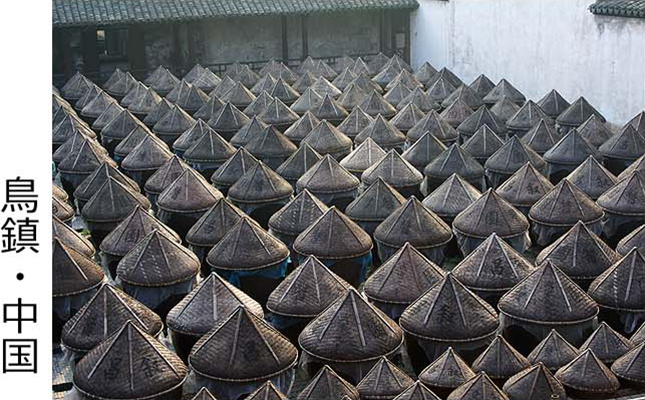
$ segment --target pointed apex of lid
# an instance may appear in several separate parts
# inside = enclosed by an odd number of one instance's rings
[[[380,114],[385,117],[390,117],[396,115],[396,108],[389,103],[383,97],[383,96],[376,91],[373,90],[358,106],[367,114],[374,117]]]
[[[229,102],[227,102],[225,106],[220,109],[218,113],[212,115],[211,119],[207,121],[209,126],[219,133],[237,131],[249,122],[250,119],[241,111],[236,106]]]
[[[504,385],[503,390],[510,398],[517,399],[543,399],[556,397],[562,399],[567,398],[565,390],[562,385],[542,363],[527,368],[508,379]]]
[[[494,233],[493,233],[452,270],[456,278],[470,289],[484,292],[488,291],[497,292],[502,292],[510,289],[529,275],[534,269],[530,262],[517,252],[507,243]]]
[[[368,97],[368,93],[357,85],[356,82],[353,81],[345,87],[342,95],[338,97],[338,104],[342,106],[347,110],[356,109],[359,104]]]
[[[343,93],[337,88],[323,76],[319,76],[316,80],[310,87],[312,89],[317,93],[324,97],[328,95],[335,98],[341,95]]]
[[[398,396],[394,399],[399,400],[440,400],[440,398],[435,394],[420,381],[416,381],[416,382],[405,390]]]
[[[268,298],[267,307],[271,312],[280,315],[301,318],[314,318],[323,311],[332,303],[343,295],[351,286],[331,271],[314,256],[309,256],[277,286]]]
[[[612,372],[624,380],[642,384],[645,380],[645,343],[642,343],[630,350],[624,355],[614,362],[611,368]]]
[[[303,114],[308,111],[316,110],[323,100],[322,96],[310,88],[306,88],[303,92],[301,96],[291,105],[291,109],[299,114]]]
[[[481,192],[457,174],[453,174],[423,200],[423,204],[429,209],[444,219],[452,219],[481,196]]]
[[[172,108],[173,104],[163,97],[162,100],[155,105],[149,112],[143,120],[146,126],[152,127],[164,117]]]
[[[528,100],[514,115],[507,120],[506,125],[510,130],[524,131],[528,131],[542,120],[549,125],[553,125],[554,121],[532,100]]]
[[[201,337],[207,333],[219,323],[227,318],[240,307],[244,307],[251,313],[261,318],[264,316],[261,305],[230,283],[225,280],[215,273],[211,273],[207,278],[202,281],[168,313],[166,321],[169,328],[174,331]]]
[[[613,136],[613,134],[607,126],[598,116],[594,114],[576,129],[580,134],[584,138],[595,147],[598,148]]]
[[[482,100],[487,104],[494,104],[503,98],[506,97],[515,103],[520,105],[524,103],[526,99],[525,96],[508,81],[505,79],[501,79],[498,83]]]
[[[440,388],[453,389],[458,387],[467,381],[475,377],[475,374],[465,361],[450,347],[427,367],[423,370],[419,376],[420,381],[431,387],[436,387]]]
[[[401,316],[400,325],[407,332],[417,337],[435,340],[457,342],[466,342],[490,335],[496,331],[499,325],[497,313],[491,306],[468,289],[453,276],[450,272],[444,279],[436,284],[406,309]]]
[[[642,136],[645,136],[645,110],[643,110],[629,121],[628,124],[632,125]]]
[[[328,153],[319,161],[314,165],[298,179],[296,186],[299,191],[307,189],[313,193],[337,193],[354,190],[359,186],[360,182],[358,179],[343,167]]]
[[[52,261],[53,293],[53,297],[64,297],[86,292],[100,285],[104,278],[103,269],[93,261],[56,238],[53,241]]]
[[[591,349],[600,360],[606,364],[610,365],[634,346],[632,342],[617,332],[604,322],[602,322],[599,326],[587,339],[580,347],[580,351]]]
[[[340,161],[340,165],[347,169],[349,171],[355,173],[361,173],[373,165],[379,160],[387,154],[372,138],[368,138],[359,145],[348,155]]]
[[[235,86],[235,82],[230,76],[226,75],[220,81],[214,89],[210,92],[209,96],[215,96],[219,98],[223,96],[230,90]]]
[[[352,140],[325,119],[319,122],[301,142],[309,144],[312,148],[322,155],[332,154],[335,158],[340,155],[348,154],[351,150],[352,144]]]
[[[546,366],[549,370],[554,371],[567,364],[575,358],[579,353],[578,349],[573,346],[553,328],[550,333],[539,343],[527,357],[530,362],[534,364],[540,363]]]
[[[148,210],[151,205],[147,198],[140,193],[133,190],[131,186],[127,186],[111,177],[108,177],[104,184],[98,189],[81,210],[81,215],[88,221],[96,221],[115,222],[120,221],[129,215],[134,208],[139,205]]]
[[[525,134],[522,137],[525,143],[539,154],[543,154],[553,148],[560,139],[555,130],[551,125],[547,124],[545,120],[541,119],[538,124],[533,127]]]
[[[385,95],[384,99],[394,106],[398,106],[399,103],[405,98],[411,94],[411,90],[403,82],[397,81],[388,91]]]
[[[430,288],[442,280],[446,274],[441,268],[429,260],[409,243],[405,243],[401,248],[382,264],[368,279],[365,283],[364,290],[368,298],[382,303],[408,305],[412,303]]]
[[[191,168],[186,168],[174,181],[161,192],[157,200],[158,207],[164,210],[174,212],[191,212],[204,211],[210,208],[222,195],[219,191],[212,186],[197,172]]]
[[[161,167],[166,161],[172,157],[172,153],[166,144],[153,135],[146,135],[140,143],[122,160],[121,165],[125,171],[154,171]]]
[[[440,104],[435,101],[428,93],[424,92],[421,87],[415,87],[409,95],[401,100],[401,102],[396,106],[399,111],[409,104],[413,104],[418,107],[421,111],[426,112],[433,110],[437,110],[441,108]]]
[[[82,200],[87,200],[92,197],[97,190],[111,177],[124,185],[134,191],[139,191],[138,184],[124,174],[111,164],[104,162],[76,188],[73,194],[74,198]]]
[[[424,169],[424,174],[428,177],[439,179],[444,179],[454,174],[458,174],[465,179],[470,180],[484,176],[484,168],[469,154],[460,146],[456,143],[454,143],[429,163]]]
[[[459,97],[439,114],[447,123],[456,128],[475,112],[473,110],[461,97]]]
[[[231,228],[246,214],[226,199],[221,197],[190,229],[186,235],[186,241],[192,245],[207,247],[211,247],[218,243]]]
[[[422,204],[416,197],[412,196],[407,200],[405,204],[396,210],[377,227],[374,233],[374,238],[378,241],[390,246],[399,247],[407,242],[420,249],[427,249],[443,245],[452,239],[452,233],[449,226],[438,216]]]
[[[360,395],[354,386],[342,378],[332,369],[328,365],[324,365],[320,370],[305,387],[297,397],[297,400],[335,399],[341,399],[358,400]]]
[[[356,387],[360,394],[361,398],[368,399],[394,398],[407,388],[414,384],[414,380],[398,367],[385,357],[382,357],[363,378]]]
[[[185,92],[177,99],[177,104],[186,110],[194,112],[199,109],[206,104],[209,100],[209,96],[199,88],[194,85],[190,84]]]
[[[69,172],[75,174],[84,174],[88,175],[105,162],[115,165],[117,164],[108,156],[106,151],[95,140],[82,136],[79,132],[79,135],[73,137],[68,140],[71,146],[68,153],[58,164],[58,170],[64,172]],[[63,147],[62,145],[59,150]]]
[[[582,191],[565,178],[533,205],[529,212],[529,216],[532,220],[544,225],[553,226],[563,226],[572,225],[579,221],[589,224],[599,220],[604,216],[604,210]]]
[[[453,223],[453,227],[458,231],[474,237],[487,238],[490,234],[495,233],[502,238],[508,238],[517,236],[527,231],[529,227],[529,223],[525,216],[493,190],[489,189],[478,199],[456,217]]]
[[[613,136],[600,146],[599,150],[605,157],[617,159],[630,160],[635,160],[645,153],[645,138],[631,125],[627,125],[619,134]]]
[[[382,147],[388,149],[399,146],[402,146],[406,139],[405,135],[395,126],[383,116],[379,114],[375,117],[373,121],[357,135],[354,140],[358,145],[368,138],[371,138]]]
[[[426,93],[427,93],[430,98],[438,103],[442,103],[446,99],[455,91],[456,91],[456,87],[451,84],[448,79],[442,76],[438,78],[439,74],[432,78],[434,82],[432,80],[426,85],[430,85]]]
[[[263,159],[270,160],[274,158],[284,159],[296,152],[297,148],[290,140],[273,126],[267,126],[245,145],[246,149],[252,154],[261,160]]]
[[[293,184],[309,169],[322,159],[322,156],[306,143],[303,143],[295,153],[294,153],[277,168],[276,172],[285,179]]]
[[[174,151],[180,151],[185,152],[189,148],[204,135],[207,131],[213,131],[211,127],[207,125],[208,124],[201,119],[198,119],[192,127],[185,131],[173,142],[172,146]]]
[[[74,372],[74,386],[83,393],[100,398],[140,398],[153,397],[158,394],[168,392],[180,387],[186,378],[188,370],[179,357],[130,320],[123,325],[121,329],[91,351],[79,361]],[[144,366],[154,366],[153,369]]]
[[[484,125],[497,134],[504,136],[507,130],[503,121],[492,112],[491,112],[489,108],[481,105],[479,108],[473,108],[477,110],[463,121],[457,128],[459,132],[466,136],[472,136]]]
[[[401,195],[392,187],[385,182],[382,178],[379,177],[353,201],[347,206],[345,214],[353,220],[358,221],[373,221],[380,222],[405,203],[406,199]]]
[[[207,258],[208,264],[215,268],[229,270],[243,270],[248,271],[264,268],[278,264],[286,260],[289,255],[289,250],[286,245],[265,230],[249,217],[243,216],[209,252]]]
[[[627,255],[631,249],[635,247],[639,249],[645,255],[645,225],[641,225],[622,239],[619,242],[616,248],[616,252],[621,255]],[[643,329],[643,330],[645,334],[645,329]]]
[[[589,119],[592,115],[596,115],[602,122],[606,122],[605,118],[583,97],[581,96],[557,117],[556,122],[561,125],[575,127],[579,126]]]
[[[403,333],[396,323],[362,297],[355,289],[351,288],[344,296],[333,303],[304,328],[298,339],[301,348],[306,352],[324,360],[335,360],[355,362],[373,360],[390,354],[401,346],[403,339]]]
[[[495,85],[485,74],[480,74],[468,87],[477,95],[482,99],[492,90],[494,89]]]
[[[296,197],[275,213],[271,217],[268,224],[271,230],[277,232],[290,235],[298,235],[308,227],[328,210],[328,207],[305,188]]]
[[[300,97],[300,93],[295,90],[283,77],[278,77],[275,83],[268,92],[273,97],[287,103],[292,103]]]
[[[180,243],[181,239],[176,233],[152,215],[145,209],[140,206],[136,206],[132,212],[104,238],[100,245],[100,250],[108,254],[118,256],[123,256],[129,252],[140,240],[154,230],[157,230],[168,237],[175,242]]]
[[[507,174],[512,174],[529,162],[539,170],[542,170],[546,164],[543,158],[516,135],[507,140],[501,148],[488,158],[485,164],[485,169],[495,172]]]
[[[465,83],[455,74],[451,70],[446,67],[440,69],[437,74],[436,73],[426,85],[432,85],[436,81],[441,80],[439,79],[444,79],[448,82],[456,89]]]
[[[503,97],[490,108],[490,111],[505,123],[519,111],[520,106],[515,103],[507,97]]]
[[[268,106],[274,99],[268,92],[262,91],[251,104],[244,108],[243,113],[249,117],[258,116],[264,112]]]
[[[485,372],[481,372],[454,390],[447,398],[447,400],[478,400],[482,399],[489,400],[508,400],[508,397],[502,391]]]
[[[306,111],[302,117],[288,128],[284,132],[285,136],[287,137],[295,143],[299,144],[321,121],[310,112]]]
[[[240,82],[236,82],[234,86],[230,90],[220,97],[221,101],[225,102],[229,102],[238,107],[244,108],[253,102],[257,97]]]
[[[189,357],[189,365],[199,375],[227,381],[257,381],[270,376],[274,376],[292,367],[297,361],[298,351],[287,339],[261,318],[251,313],[243,307],[239,307],[230,316],[198,341],[193,348]],[[252,347],[255,351],[249,352]]]
[[[444,143],[451,143],[457,140],[459,136],[458,132],[448,123],[433,109],[412,128],[407,133],[407,139],[412,142],[416,141],[424,134],[429,131],[431,134]]]
[[[594,353],[591,349],[584,350],[572,361],[558,370],[555,376],[564,386],[581,392],[612,393],[616,391],[620,386],[618,379],[611,371]]]
[[[191,400],[217,400],[210,392],[209,390],[204,387],[203,386]]]
[[[546,194],[554,188],[554,185],[528,161],[524,166],[519,169],[501,185],[495,190],[500,196],[516,207],[530,207],[542,198]]]
[[[144,187],[146,192],[154,193],[156,194],[160,193],[176,179],[180,176],[183,171],[189,167],[177,156],[174,155],[166,161],[146,182]]]
[[[254,203],[271,201],[275,201],[288,198],[293,194],[293,189],[287,181],[260,161],[253,166],[232,185],[228,192],[228,197],[235,202],[244,203]]]
[[[391,120],[392,125],[399,129],[403,131],[407,131],[416,125],[426,114],[414,104],[408,104],[398,111],[396,116]]]
[[[638,170],[634,171],[624,176],[622,174],[618,178],[619,182],[608,190],[597,199],[597,204],[606,210],[625,215],[645,215],[645,172]]]
[[[384,156],[362,173],[361,179],[364,184],[371,185],[379,177],[395,188],[405,188],[419,185],[423,180],[423,175],[411,164],[403,158],[396,150],[392,149]]]
[[[158,134],[173,134],[178,136],[192,126],[196,121],[185,111],[179,106],[175,104],[171,108],[164,116],[164,117],[155,124],[153,128],[153,131]]]
[[[617,178],[610,172],[593,156],[590,156],[566,177],[569,181],[585,193],[594,200],[598,199],[600,196],[612,187],[618,182]]]
[[[601,158],[595,147],[582,136],[578,132],[576,129],[572,129],[550,149],[544,153],[544,159],[548,162],[556,164],[575,165],[577,166],[590,156]]]
[[[502,335],[497,335],[489,345],[477,358],[472,364],[472,370],[475,372],[486,372],[489,377],[502,380],[507,379],[530,366],[529,361],[506,341]]]
[[[284,124],[290,124],[296,122],[299,118],[298,114],[297,114],[292,110],[279,98],[274,96],[274,98],[272,102],[268,104],[266,108],[259,116],[260,119],[267,124],[279,125]]]
[[[287,400],[287,396],[281,393],[271,381],[268,381],[262,385],[255,390],[244,399],[246,400]]]
[[[480,126],[474,134],[463,143],[462,148],[472,156],[483,163],[500,148],[503,146],[504,142],[487,124]]]
[[[63,327],[62,344],[69,349],[80,352],[88,352],[97,346],[111,335],[119,330],[125,322],[131,321],[148,334],[155,336],[161,332],[163,325],[161,318],[145,306],[119,289],[107,284],[103,284],[96,293]]]
[[[269,126],[262,121],[256,116],[253,116],[248,122],[231,137],[230,142],[233,146],[238,147],[246,146],[247,144],[259,135],[262,131]]]
[[[555,119],[564,111],[571,105],[567,100],[563,98],[557,90],[553,89],[548,93],[541,99],[537,103],[547,115],[553,119]]]
[[[426,165],[444,151],[446,150],[446,146],[438,139],[428,131],[416,141],[401,155],[403,159],[407,161],[420,171],[422,172]]]
[[[460,99],[472,109],[475,110],[479,108],[483,105],[483,101],[475,92],[465,85],[461,85],[453,92],[441,103],[442,107],[446,108],[456,101],[458,99]]]
[[[425,61],[417,70],[414,75],[417,80],[422,83],[425,84],[438,72],[435,67],[431,65],[428,61]]]
[[[499,300],[498,307],[501,312],[519,320],[546,324],[573,323],[587,321],[594,318],[598,313],[598,306],[592,298],[588,295],[569,277],[551,262],[548,261],[509,291]]]
[[[574,279],[586,279],[595,278],[610,267],[619,260],[620,256],[613,251],[602,239],[588,228],[582,221],[578,221],[572,228],[553,243],[541,251],[536,258],[536,264],[540,265],[547,260],[552,262],[570,277]],[[591,264],[589,260],[595,260]]]
[[[123,281],[137,286],[160,287],[190,280],[199,272],[200,264],[196,256],[190,251],[176,242],[176,238],[169,237],[157,230],[153,230],[140,240],[119,262],[117,269],[117,275]]]
[[[605,307],[616,310],[640,313],[645,311],[643,297],[643,293],[635,282],[639,282],[645,279],[645,259],[642,253],[636,248],[632,248],[631,251],[610,268],[600,275],[591,285],[588,291],[589,295],[597,302]]]
[[[322,259],[339,258],[351,258],[363,255],[372,250],[372,241],[369,235],[347,216],[341,212],[335,207],[331,207],[305,230],[298,235],[293,245],[294,250],[299,253],[305,255],[314,255]]]

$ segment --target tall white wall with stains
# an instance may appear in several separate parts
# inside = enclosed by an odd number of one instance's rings
[[[418,0],[420,6],[411,16],[411,56],[413,66],[417,67],[427,60],[437,68],[446,66],[468,83],[482,72],[495,81],[505,77],[529,98],[538,99],[554,87],[570,102],[582,94],[611,122],[621,124],[645,108],[645,19],[596,16],[587,11],[591,0]]]

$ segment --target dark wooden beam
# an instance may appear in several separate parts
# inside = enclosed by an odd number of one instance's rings
[[[282,57],[285,64],[285,65],[288,64],[289,57],[288,50],[287,26],[287,20],[286,16],[281,16],[281,25],[282,31],[281,29],[282,49]]]
[[[308,42],[308,16],[306,15],[302,15],[301,18],[301,23],[302,45],[302,50],[301,59],[303,60],[309,55]]]
[[[142,25],[131,25],[128,29],[128,41],[127,46],[128,58],[130,66],[130,70],[134,77],[138,79],[143,79],[146,74],[146,66],[145,35],[145,31]]]
[[[99,68],[99,64],[97,40],[97,31],[96,27],[84,28],[81,34],[81,40],[83,63],[83,68],[84,72],[90,72],[88,73],[98,72]]]
[[[405,42],[404,53],[403,57],[409,64],[411,61],[410,57],[411,59],[410,49],[411,45],[410,40],[411,35],[410,28],[410,13],[406,12],[405,13],[404,23],[405,35]]]

